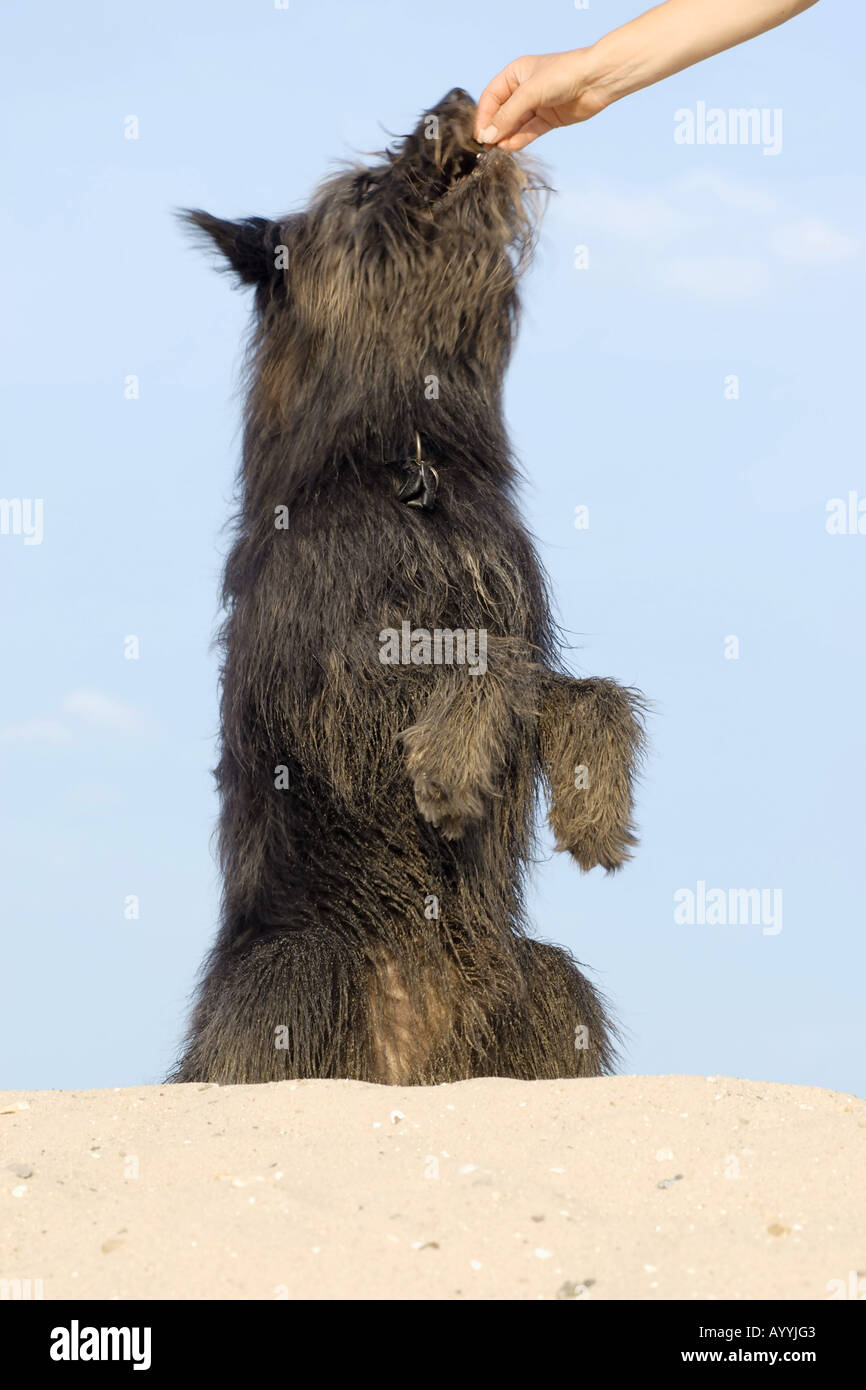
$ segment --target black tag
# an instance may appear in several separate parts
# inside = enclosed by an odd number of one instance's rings
[[[409,505],[432,511],[434,506],[438,487],[438,475],[435,469],[423,459],[408,461],[404,466],[406,477],[402,484],[398,484],[397,499]]]

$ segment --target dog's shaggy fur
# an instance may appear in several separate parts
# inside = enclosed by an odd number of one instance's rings
[[[516,282],[532,241],[531,191],[522,165],[500,150],[481,153],[471,137],[474,103],[458,88],[379,162],[339,173],[321,187],[307,211],[281,220],[223,221],[200,212],[189,214],[256,297],[238,521],[224,585],[220,844],[225,886],[221,931],[206,966],[176,1081],[261,1082],[292,1077],[356,1078],[372,1082],[431,1084],[478,1076],[565,1077],[603,1073],[612,1063],[611,1030],[600,998],[566,951],[527,936],[523,900],[539,783],[546,780],[556,841],[583,867],[618,868],[631,847],[632,779],[641,744],[640,698],[609,680],[572,678],[561,669],[542,571],[514,503],[515,472],[501,416],[501,386],[516,321]],[[433,663],[422,638],[409,664],[382,664],[383,630],[420,629],[487,633],[487,670]],[[410,466],[418,433],[426,464],[422,479],[439,483],[432,506],[419,506],[422,472]]]

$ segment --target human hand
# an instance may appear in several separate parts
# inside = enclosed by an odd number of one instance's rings
[[[593,46],[555,54],[522,56],[508,65],[485,89],[477,107],[476,137],[479,143],[517,152],[551,129],[589,119],[611,103],[780,24],[813,5],[816,0],[667,0],[598,40]]]
[[[592,74],[588,48],[560,53],[526,56],[516,59],[500,72],[485,89],[479,101],[476,122],[476,137],[479,143],[498,146],[509,151],[519,151],[550,129],[586,120],[605,108],[609,99]]]

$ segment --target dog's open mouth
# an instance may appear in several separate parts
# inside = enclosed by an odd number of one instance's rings
[[[446,173],[451,187],[454,187],[476,171],[480,159],[486,148],[473,140],[449,159],[446,169]]]
[[[438,190],[431,199],[431,206],[439,208],[450,203],[469,182],[480,176],[489,162],[491,152],[486,150],[484,146],[472,141],[470,145],[461,149],[448,159],[443,170],[444,179]]]

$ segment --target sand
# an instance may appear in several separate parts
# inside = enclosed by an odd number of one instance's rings
[[[430,1088],[383,1087],[354,1082],[314,1081],[228,1088],[192,1085],[70,1092],[0,1092],[0,1280],[30,1280],[31,1297],[95,1299],[770,1299],[866,1296],[866,1102],[827,1090],[723,1078],[652,1076],[535,1083],[488,1079]],[[10,1283],[0,1293],[18,1297],[28,1286]]]

